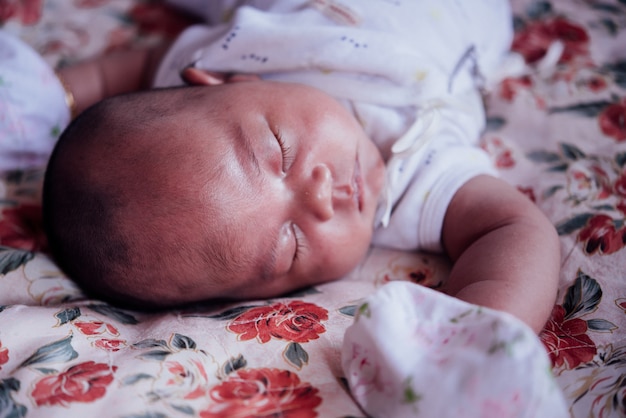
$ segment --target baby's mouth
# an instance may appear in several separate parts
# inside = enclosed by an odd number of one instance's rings
[[[360,213],[363,207],[362,182],[361,172],[359,159],[357,154],[353,175],[353,179],[354,197],[357,203],[358,209]]]

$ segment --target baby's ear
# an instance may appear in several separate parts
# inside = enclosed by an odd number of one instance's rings
[[[181,77],[188,85],[200,85],[211,86],[246,81],[251,81],[260,80],[260,77],[254,74],[234,73],[217,72],[199,69],[192,67],[186,67],[181,73]]]

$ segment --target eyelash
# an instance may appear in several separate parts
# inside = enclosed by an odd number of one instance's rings
[[[298,236],[299,234],[297,231],[297,227],[293,224],[292,227],[295,239],[296,247],[293,258],[293,262],[298,260],[301,253],[301,251],[304,247],[304,246]]]
[[[275,133],[275,137],[280,147],[282,155],[283,165],[283,172],[287,171],[287,170],[291,165],[293,161],[293,158],[291,154],[291,148],[286,145],[285,141],[281,137],[280,133]]]

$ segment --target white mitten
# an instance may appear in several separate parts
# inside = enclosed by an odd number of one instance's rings
[[[569,417],[562,394],[550,371],[550,363],[544,347],[533,331],[521,321],[508,314],[472,305],[422,286],[407,282],[391,282],[381,288],[360,306],[354,324],[347,329],[342,352],[342,366],[353,396],[367,413],[374,417],[499,417]]]

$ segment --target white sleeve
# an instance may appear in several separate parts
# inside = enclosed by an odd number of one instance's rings
[[[416,177],[394,208],[388,226],[377,228],[374,234],[373,243],[379,246],[403,250],[422,250],[436,252],[442,252],[441,237],[443,223],[447,208],[454,195],[467,181],[481,174],[497,175],[488,156],[480,148],[463,146],[450,146],[443,149],[434,149],[427,158],[427,163],[416,173]]]
[[[21,169],[45,164],[60,134],[70,120],[69,110],[66,103],[64,89],[50,66],[28,45],[4,31],[0,30],[0,170]]]
[[[398,187],[391,182],[387,186],[395,196],[392,203],[391,217],[386,227],[380,226],[375,230],[373,240],[375,245],[404,250],[413,250],[418,249],[437,252],[442,251],[441,238],[443,223],[447,208],[455,193],[469,180],[481,174],[498,175],[489,156],[476,144],[484,125],[484,110],[479,95],[475,92],[471,92],[434,110],[437,116],[437,125],[432,132],[427,133],[431,138],[426,148],[422,151],[399,164],[388,163],[388,178],[394,178],[394,170],[411,171],[400,175],[409,179]],[[417,159],[416,163],[410,159]]]

